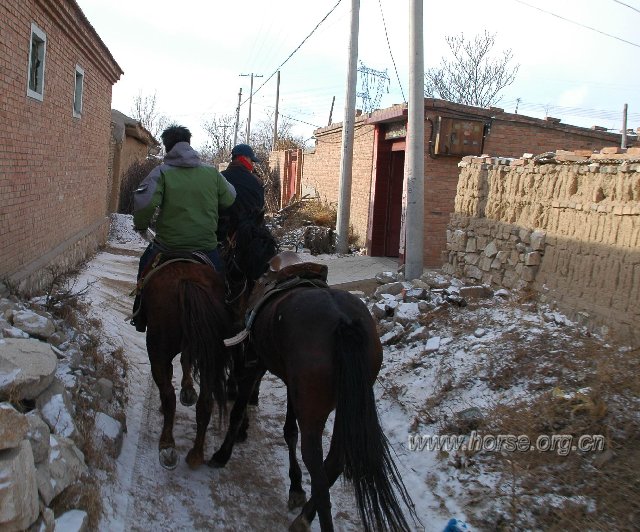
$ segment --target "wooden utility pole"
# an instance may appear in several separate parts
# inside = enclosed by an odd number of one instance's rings
[[[328,125],[331,125],[332,121],[332,118],[335,101],[335,96],[333,96],[329,116]]]
[[[348,240],[350,208],[352,176],[353,151],[357,74],[358,43],[359,29],[359,18],[360,0],[351,0],[351,30],[349,42],[349,51],[348,74],[343,125],[338,208],[336,228],[337,232],[336,249],[337,253],[348,253]]]
[[[233,145],[234,147],[237,143],[238,131],[239,125],[239,121],[240,111],[242,92],[242,88],[240,88],[238,96],[238,105],[236,111],[236,119]]]
[[[407,140],[407,160],[405,166],[405,175],[403,195],[405,200],[405,280],[420,278],[423,272],[424,228],[424,63],[423,24],[423,0],[410,0],[410,28],[409,32],[410,48],[410,59]]]
[[[628,108],[628,104],[624,103],[623,114],[622,133],[621,144],[621,148],[626,148],[627,146],[627,124]]]
[[[279,101],[280,79],[280,70],[277,73],[277,82],[276,99],[275,112],[274,123],[274,127],[273,144],[272,151],[276,151],[276,145],[278,138],[278,127],[279,105]]]
[[[264,77],[261,75],[257,75],[253,73],[249,74],[240,74],[244,77],[250,76],[250,87],[249,106],[247,123],[246,134],[246,143],[250,143],[251,116],[252,112],[252,105],[253,89],[254,77]]]

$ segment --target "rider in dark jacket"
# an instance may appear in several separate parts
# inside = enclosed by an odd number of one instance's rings
[[[264,186],[261,180],[253,171],[255,162],[259,162],[252,148],[246,144],[238,144],[231,150],[232,160],[227,169],[221,172],[228,182],[234,186],[237,194],[235,202],[228,208],[221,210],[218,228],[218,241],[224,244],[225,239],[237,228],[238,224],[247,221],[253,220],[263,212],[265,203],[264,194]]]

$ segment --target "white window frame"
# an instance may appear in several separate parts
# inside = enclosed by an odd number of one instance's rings
[[[77,118],[81,118],[82,114],[83,106],[83,101],[84,79],[85,73],[83,68],[76,64],[75,68],[74,81],[73,106],[73,117]]]
[[[45,79],[46,48],[47,46],[47,38],[45,32],[34,23],[31,23],[30,43],[27,76],[27,95],[30,97],[43,102],[44,93]],[[33,90],[31,88],[31,77],[33,65],[32,65],[34,38],[34,34],[43,44],[43,49],[41,61],[41,91]]]

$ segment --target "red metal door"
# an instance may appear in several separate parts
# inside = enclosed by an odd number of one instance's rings
[[[384,255],[391,257],[398,257],[399,255],[403,188],[405,151],[392,151],[390,159],[389,179],[387,201]]]

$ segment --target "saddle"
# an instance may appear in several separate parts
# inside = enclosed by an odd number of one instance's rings
[[[247,338],[254,320],[262,306],[275,295],[299,286],[313,286],[323,288],[328,288],[327,280],[328,268],[325,264],[303,261],[298,254],[291,251],[284,251],[273,257],[269,262],[269,268],[257,281],[249,297],[247,310],[245,316],[245,328],[235,336],[223,341],[227,347],[239,344]]]

